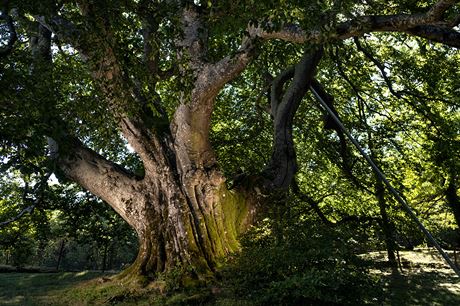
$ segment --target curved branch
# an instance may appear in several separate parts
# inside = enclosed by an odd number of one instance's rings
[[[43,202],[45,188],[47,187],[47,182],[53,172],[51,171],[43,175],[43,176],[33,189],[32,192],[35,196],[35,198],[32,202],[32,204],[25,208],[21,211],[15,216],[7,220],[0,223],[0,229],[18,220],[23,217],[27,213],[32,214],[35,208]],[[28,184],[26,183],[24,188],[23,201],[24,202],[28,201],[27,197],[28,189]]]
[[[59,37],[59,39],[65,42],[71,44],[75,48],[80,50],[84,49],[84,46],[87,45],[85,31],[73,23],[66,19],[61,16],[57,16],[47,17],[41,16],[35,16],[35,18],[40,24]]]
[[[341,23],[329,30],[322,29],[304,30],[299,25],[287,25],[280,29],[264,29],[260,27],[254,27],[250,28],[250,33],[255,36],[265,39],[279,39],[295,43],[311,43],[320,44],[333,41],[342,40],[353,37],[357,37],[372,32],[403,32],[433,40],[453,46],[457,47],[455,31],[451,29],[443,28],[435,25],[442,19],[444,12],[455,4],[456,0],[440,0],[435,4],[424,14],[371,15],[357,17],[351,20]],[[441,32],[448,37],[444,38]]]
[[[34,204],[29,206],[22,210],[15,216],[5,221],[1,222],[0,223],[0,229],[22,218],[26,213],[31,214],[32,214],[37,204],[35,202]]]
[[[393,85],[387,74],[386,74],[384,65],[373,56],[370,51],[367,50],[362,46],[357,37],[354,38],[355,45],[356,45],[358,50],[362,52],[365,56],[375,64],[380,71],[381,74],[391,94],[398,98],[401,98],[402,96],[401,92],[398,92],[394,90]]]
[[[180,164],[186,168],[195,167],[199,168],[204,167],[211,167],[215,165],[215,157],[209,139],[209,132],[211,116],[214,108],[215,99],[222,88],[229,82],[236,78],[247,66],[254,55],[254,38],[246,37],[241,46],[233,56],[228,56],[213,64],[207,63],[203,63],[200,69],[196,70],[197,76],[191,96],[190,103],[180,105],[176,110],[171,126],[172,133],[174,137],[176,150],[181,152],[178,157]]]
[[[291,184],[297,169],[296,157],[292,135],[292,126],[294,116],[301,101],[308,90],[310,84],[316,72],[316,68],[322,56],[322,47],[318,47],[305,52],[300,62],[296,65],[292,82],[286,91],[274,114],[274,147],[270,163],[264,171],[264,176],[269,179],[265,187],[269,189],[287,189]]]
[[[278,107],[281,102],[283,91],[283,87],[286,82],[294,76],[295,70],[295,66],[291,66],[278,75],[272,82],[270,98],[271,104],[270,103],[271,109],[271,114],[274,118],[275,117]]]
[[[427,14],[428,18],[431,18],[431,20],[439,20],[445,12],[457,2],[456,0],[439,0],[438,2],[433,5],[430,9]]]
[[[351,154],[347,144],[346,138],[342,130],[335,122],[328,113],[325,118],[325,122],[324,129],[331,129],[336,132],[339,139],[340,147],[339,154],[342,160],[341,170],[343,171],[345,175],[354,185],[370,194],[374,194],[367,187],[362,184],[359,180],[353,173],[353,164],[350,158]],[[317,80],[313,80],[311,84],[312,87],[321,98],[325,101],[327,105],[339,119],[340,117],[334,105],[334,98],[326,92],[324,88]]]
[[[299,186],[296,180],[293,180],[292,187],[293,192],[303,201],[309,204],[312,210],[317,214],[320,219],[325,225],[332,226],[336,225],[337,224],[333,222],[328,219],[319,206],[319,205],[321,201],[317,201],[315,200],[307,194],[301,191]]]
[[[138,153],[144,163],[145,171],[151,173],[164,166],[165,160],[157,153],[163,151],[155,130],[155,124],[148,123],[155,120],[150,113],[144,112],[142,108],[146,103],[146,99],[140,89],[136,87],[135,81],[131,81],[124,72],[122,63],[115,51],[112,29],[103,24],[99,24],[99,28],[92,31],[83,31],[78,27],[58,15],[51,18],[37,17],[40,23],[57,35],[77,48],[88,63],[91,71],[92,77],[101,91],[109,109],[117,121],[123,135],[134,150]],[[102,12],[92,7],[86,7],[85,11],[88,16],[99,16]],[[158,108],[162,116],[161,120],[167,121],[166,115],[156,100],[154,106]],[[137,109],[132,105],[138,105]]]

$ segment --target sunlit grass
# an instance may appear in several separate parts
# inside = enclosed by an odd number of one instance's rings
[[[382,300],[385,305],[460,305],[460,279],[455,273],[440,256],[435,249],[422,248],[411,251],[399,251],[400,264],[399,269],[395,271],[389,268],[372,269],[372,273],[381,275],[385,291],[385,295]],[[371,259],[378,264],[387,260],[386,252],[371,252],[363,256]],[[448,252],[449,256],[453,259],[453,252]]]
[[[55,273],[0,273],[0,305],[131,305],[251,305],[250,300],[237,300],[230,291],[220,288],[212,295],[213,287],[199,291],[178,292],[167,295],[162,295],[154,285],[143,288],[130,287],[108,279],[109,275],[97,272],[84,271],[75,273],[71,272]],[[400,251],[402,270],[394,271],[388,268],[373,269],[372,272],[381,276],[384,295],[376,298],[373,305],[460,305],[460,280],[433,251],[426,250]],[[385,252],[372,252],[365,256],[372,258],[378,267],[381,262],[385,260]]]

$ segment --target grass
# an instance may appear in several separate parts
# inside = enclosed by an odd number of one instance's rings
[[[383,268],[381,264],[387,259],[385,252],[373,252],[365,255],[372,259],[380,269],[375,269],[370,272],[380,275],[382,279],[385,294],[382,298],[381,304],[386,305],[450,305],[455,306],[460,305],[460,279],[434,249],[429,249],[425,248],[412,251],[400,251],[401,269],[394,271],[388,268]],[[449,253],[450,257],[453,258],[453,254]]]
[[[218,288],[209,288],[201,291],[197,290],[186,292],[181,292],[168,296],[160,294],[164,286],[161,282],[155,283],[145,288],[132,288],[108,280],[107,274],[92,272],[85,272],[73,273],[0,273],[0,305],[169,305],[216,305],[220,306],[241,305],[251,305],[250,301],[235,300],[229,291]],[[394,271],[382,264],[385,260],[385,252],[375,252],[365,255],[375,261],[375,268],[370,272],[381,276],[384,295],[376,298],[372,305],[460,305],[460,280],[443,262],[432,250],[425,249],[408,252],[400,252],[402,270]]]
[[[92,272],[84,271],[82,272],[42,273],[16,273],[12,272],[6,273],[0,273],[0,305],[46,305],[58,300],[63,291],[79,284],[85,281],[106,275],[99,272]],[[59,305],[60,303],[55,304]]]

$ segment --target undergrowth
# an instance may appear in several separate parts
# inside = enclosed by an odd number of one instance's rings
[[[377,279],[368,273],[368,267],[369,263],[353,254],[348,245],[346,237],[336,229],[299,221],[281,229],[274,226],[268,219],[263,226],[254,229],[242,240],[243,252],[224,270],[224,281],[235,295],[256,305],[315,305],[326,304],[355,305],[369,302],[379,294],[380,287]]]

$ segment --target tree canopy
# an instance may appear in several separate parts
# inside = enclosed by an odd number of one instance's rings
[[[192,278],[205,279],[219,268],[221,258],[239,249],[239,236],[263,217],[303,220],[314,216],[311,222],[321,222],[332,228],[346,223],[358,224],[354,237],[380,237],[361,248],[387,246],[390,259],[398,244],[410,248],[423,242],[423,238],[384,189],[381,181],[375,176],[310,92],[313,86],[383,170],[395,186],[446,247],[459,244],[460,132],[460,62],[460,7],[457,1],[367,1],[261,1],[103,0],[51,1],[5,0],[0,14],[0,154],[2,206],[11,205],[0,210],[3,221],[46,204],[46,195],[53,194],[47,182],[53,173],[62,185],[75,183],[108,204],[136,231],[141,245],[137,261],[122,276],[145,275],[151,278],[182,263],[191,266]]]

